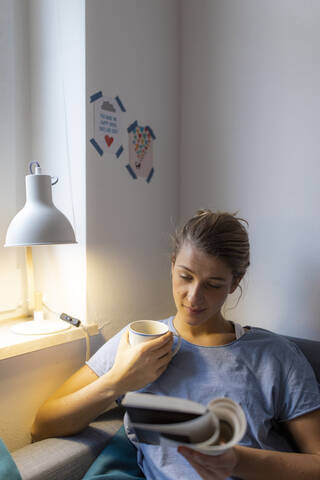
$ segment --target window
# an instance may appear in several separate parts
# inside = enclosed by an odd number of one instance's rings
[[[1,177],[0,192],[0,240],[1,244],[0,253],[0,318],[22,314],[26,310],[25,294],[23,290],[25,270],[24,265],[24,249],[8,248],[3,248],[7,226],[17,211],[22,207],[24,200],[24,174],[30,150],[29,138],[30,138],[28,115],[29,109],[28,64],[27,19],[27,2],[19,2],[15,0],[1,0],[0,29],[0,81],[1,93],[0,126]]]

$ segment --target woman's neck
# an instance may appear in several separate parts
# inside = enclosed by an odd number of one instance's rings
[[[225,320],[221,314],[215,319],[211,320],[199,325],[193,325],[180,318],[178,314],[177,314],[173,321],[174,326],[180,336],[191,343],[206,346],[214,346],[223,345],[231,342],[236,338],[233,324],[231,321]]]

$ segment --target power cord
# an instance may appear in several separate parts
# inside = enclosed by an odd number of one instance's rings
[[[65,313],[63,313],[59,316],[59,313],[50,308],[44,301],[43,305],[47,310],[56,315],[60,317],[60,319],[78,328],[81,327],[85,336],[86,344],[86,361],[88,361],[90,357],[90,340],[88,332],[86,327],[82,324],[80,320]]]
[[[60,314],[60,319],[76,327],[81,327],[85,335],[86,341],[86,361],[88,361],[90,357],[90,340],[88,332],[86,327],[82,324],[80,320],[65,313]]]

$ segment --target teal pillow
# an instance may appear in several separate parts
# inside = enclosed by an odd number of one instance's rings
[[[112,438],[105,448],[98,456],[85,475],[82,480],[136,480],[145,479],[145,478],[137,463],[137,451],[133,444],[128,440],[123,425]]]
[[[22,480],[19,472],[15,463],[5,445],[1,439],[0,440],[0,479],[11,480]]]

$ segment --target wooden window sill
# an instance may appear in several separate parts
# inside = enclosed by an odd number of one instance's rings
[[[45,335],[23,335],[15,333],[10,330],[11,326],[27,320],[32,320],[29,318],[21,318],[17,319],[1,320],[0,325],[0,360],[9,358],[54,346],[85,338],[84,328],[71,326],[67,330]],[[93,324],[86,327],[89,336],[99,334],[98,325]]]

